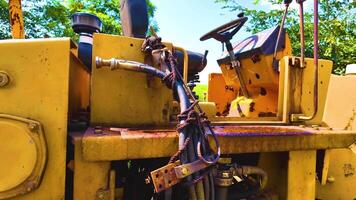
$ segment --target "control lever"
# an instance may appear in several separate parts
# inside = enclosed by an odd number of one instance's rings
[[[201,66],[205,66],[205,62],[204,64],[205,60],[207,63],[207,56],[209,52],[210,51],[206,50],[205,51],[204,55],[201,61]]]

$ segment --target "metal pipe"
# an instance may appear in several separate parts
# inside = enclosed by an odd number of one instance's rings
[[[207,175],[205,175],[203,179],[203,183],[204,187],[205,198],[206,200],[210,200],[210,196],[209,181],[209,176]]]
[[[183,79],[184,83],[188,83],[188,72],[189,74],[188,68],[189,70],[188,62],[189,60],[187,59],[189,59],[187,51],[184,48],[180,47],[174,46],[174,49],[179,51],[183,52],[184,57],[183,61],[184,59],[183,64]]]
[[[199,180],[196,184],[197,200],[205,200],[205,196],[204,192],[203,181],[201,180]]]
[[[9,16],[12,33],[12,38],[15,39],[24,39],[25,37],[24,27],[23,14],[21,4],[21,0],[9,0]]]
[[[300,14],[300,34],[301,50],[301,68],[304,68],[305,66],[305,44],[304,23],[304,13],[303,4],[305,0],[298,0],[299,6],[300,4],[300,10],[299,8]]]
[[[318,88],[319,84],[318,77],[318,0],[314,0],[314,102],[313,100],[314,106],[314,110],[312,115],[308,116],[299,116],[298,119],[304,121],[313,119],[316,115],[318,111]]]
[[[216,186],[216,199],[219,200],[227,200],[228,194],[228,187],[226,187]]]
[[[103,59],[96,56],[96,68],[108,67],[112,70],[121,69],[132,71],[142,72],[151,74],[158,77],[163,78],[167,75],[163,72],[151,66],[137,62],[117,59],[113,58],[111,59]],[[189,97],[186,92],[184,85],[181,81],[177,81],[175,85],[180,102],[181,114],[191,106],[190,100],[189,102]],[[192,162],[198,159],[193,143],[197,144],[197,139],[193,136],[193,141],[188,144],[187,151],[187,156],[180,161],[183,163]],[[189,191],[191,196],[190,198],[193,200],[197,199],[205,199],[204,194],[203,182],[199,181],[196,185],[197,186],[196,190],[193,185],[189,187]],[[184,142],[190,133],[187,132],[184,128],[179,134],[179,148],[182,149]],[[188,181],[192,177],[187,177]],[[180,123],[184,123],[183,119]]]
[[[209,175],[210,189],[210,194],[211,200],[215,200],[215,190],[214,179],[213,172],[210,172]]]
[[[114,170],[110,170],[110,177],[109,188],[110,196],[110,200],[115,200],[115,192],[116,184],[115,186],[116,180],[116,171]]]
[[[238,166],[240,167],[236,167],[235,170],[234,174],[238,175],[239,176],[255,175],[259,175],[261,178],[261,189],[264,189],[267,184],[268,180],[268,176],[266,172],[260,168],[259,167],[251,166]]]
[[[287,14],[288,13],[289,3],[287,3],[286,2],[285,7],[286,5],[284,13],[280,27],[278,34],[277,39],[275,46],[273,58],[273,62],[277,61],[276,60],[277,52],[280,40],[280,39],[284,26]]]
[[[234,69],[235,69],[237,76],[238,77],[241,88],[241,90],[243,94],[246,98],[249,98],[249,94],[245,83],[243,77],[241,70],[241,66],[239,61],[236,59],[231,42],[230,41],[226,41],[228,42],[225,42],[227,50],[229,54],[230,59]]]

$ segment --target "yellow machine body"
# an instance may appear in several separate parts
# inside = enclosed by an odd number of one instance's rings
[[[163,85],[159,79],[142,73],[132,72],[121,70],[113,71],[96,69],[95,65],[92,72],[91,105],[91,124],[124,126],[165,125],[169,123],[169,119],[172,106],[172,93],[168,88]],[[143,63],[149,63],[149,58],[140,50],[144,39],[139,39],[121,36],[117,36],[101,34],[94,34],[93,59],[97,56],[105,58],[114,58],[126,60],[130,60]],[[166,44],[168,48],[172,49],[172,44]]]
[[[279,61],[280,71],[278,72],[273,72],[279,77],[278,84],[274,86],[277,98],[273,101],[260,101],[255,100],[255,110],[250,112],[256,112],[256,115],[249,117],[239,117],[219,116],[219,111],[225,110],[238,95],[232,91],[226,88],[226,84],[222,74],[210,74],[208,88],[208,102],[216,102],[217,117],[213,118],[214,121],[244,123],[250,123],[255,121],[259,123],[270,124],[287,124],[293,121],[292,114],[311,115],[314,111],[314,93],[314,68],[313,59],[305,58],[306,65],[305,68],[295,67],[290,63],[297,58],[292,56],[285,56]],[[307,124],[321,124],[325,105],[326,98],[332,66],[332,62],[327,60],[319,60],[319,70],[318,97],[319,108],[315,118],[310,121],[306,121]],[[267,110],[258,110],[259,106],[257,105],[267,105],[275,107],[276,116],[269,116],[255,117],[264,112]],[[257,99],[261,98],[261,94],[257,94]],[[257,84],[258,88],[264,85]],[[254,71],[253,73],[258,73],[258,71]]]
[[[278,110],[278,92],[279,76],[277,70],[272,67],[273,59],[273,54],[267,55],[259,55],[255,54],[257,61],[250,57],[241,59],[240,61],[241,71],[243,75],[243,79],[249,92],[250,97],[254,102],[252,106],[247,108],[249,111],[249,118],[266,117],[276,117]],[[216,102],[217,110],[220,114],[225,114],[226,116],[227,109],[232,103],[230,95],[235,96],[234,99],[239,95],[240,83],[235,69],[231,67],[231,64],[221,64],[220,67],[224,81],[224,84],[219,77],[216,83],[214,79],[219,75],[213,75],[209,77],[208,101]],[[287,35],[285,39],[285,48],[279,51],[276,57],[278,60],[285,56],[292,55],[292,51],[289,37]],[[226,93],[225,95],[221,95],[222,92]]]
[[[114,200],[123,198],[124,188],[117,185],[124,173],[119,170],[118,163],[123,162],[127,165],[147,159],[167,158],[178,152],[178,134],[172,124],[172,116],[177,113],[171,91],[157,78],[138,72],[97,68],[95,57],[113,58],[143,63],[162,68],[141,50],[143,39],[95,33],[93,37],[92,72],[78,59],[78,47],[68,38],[17,40],[0,40],[0,129],[0,199],[33,200],[62,200],[66,198],[77,200]],[[227,160],[234,155],[249,154],[259,155],[255,164],[267,172],[269,179],[265,190],[272,193],[265,199],[310,200],[355,199],[356,169],[355,150],[356,133],[355,129],[356,95],[352,92],[356,77],[347,76],[343,77],[331,76],[332,61],[319,59],[319,66],[315,66],[312,58],[306,58],[304,68],[297,64],[300,58],[292,56],[290,40],[286,35],[284,48],[277,53],[278,69],[273,68],[273,55],[259,55],[258,59],[245,58],[240,60],[242,73],[250,95],[248,99],[240,99],[240,86],[235,70],[225,63],[220,66],[222,73],[209,74],[208,102],[199,103],[212,122],[221,146],[222,156]],[[70,123],[90,110],[90,124],[82,131],[70,131]],[[244,104],[244,116],[232,114],[231,109]],[[16,22],[13,27],[15,37],[24,37]],[[314,85],[318,88],[318,110],[314,106]],[[183,77],[188,78],[188,61],[186,56]],[[170,51],[185,49],[175,47],[170,43],[164,43]],[[312,120],[302,121],[299,116],[311,116],[316,112]],[[314,78],[315,67],[318,67],[318,83]],[[146,177],[145,182],[149,185],[152,180]],[[214,144],[212,137],[208,136],[209,143]]]
[[[19,200],[36,199],[64,199],[65,192],[66,164],[67,122],[70,115],[74,114],[81,109],[86,109],[89,104],[89,75],[87,71],[73,53],[76,47],[69,38],[55,39],[15,40],[0,40],[0,47],[1,56],[0,63],[0,72],[8,74],[9,82],[4,86],[0,87],[0,136],[2,144],[0,150],[1,164],[0,199],[12,197]]]
[[[333,149],[326,152],[324,160],[325,164],[325,175],[322,180],[318,183],[316,192],[317,198],[325,200],[342,199],[354,199],[356,196],[356,192],[354,188],[356,181],[356,144],[346,149]],[[352,92],[356,83],[356,76],[354,75],[340,76],[332,75],[330,79],[330,83],[326,101],[326,105],[323,120],[328,126],[333,128],[354,131],[356,127],[356,94]]]

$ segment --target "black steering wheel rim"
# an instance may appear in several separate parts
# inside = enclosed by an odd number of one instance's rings
[[[223,40],[227,39],[229,40],[230,39],[238,32],[248,19],[247,17],[239,17],[239,18],[220,26],[205,34],[200,38],[200,41],[204,41],[213,38],[221,42],[226,42]],[[228,32],[233,29],[235,29],[231,32]]]

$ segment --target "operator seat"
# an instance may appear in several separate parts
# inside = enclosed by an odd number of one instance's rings
[[[274,53],[275,46],[277,39],[280,26],[278,26],[262,31],[234,44],[233,47],[236,58],[240,60],[246,58],[250,58],[255,55],[270,55]],[[281,36],[279,44],[277,51],[285,48],[285,39],[286,35],[285,30],[283,30]],[[219,65],[226,64],[231,62],[228,53],[226,52],[221,59],[217,60]]]

